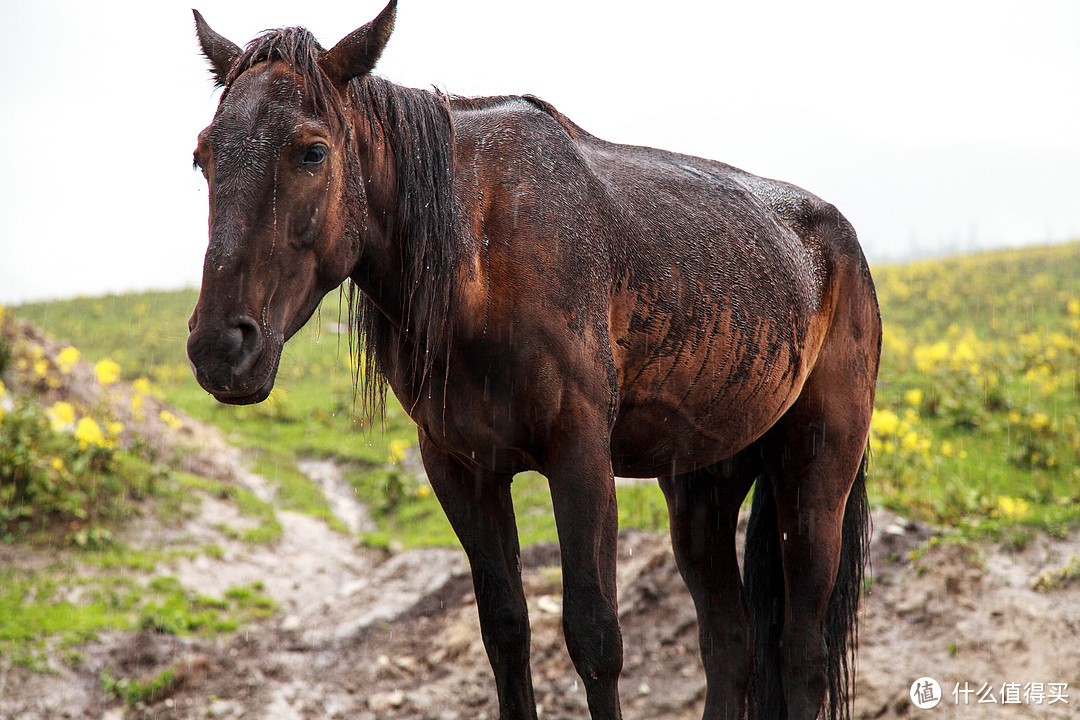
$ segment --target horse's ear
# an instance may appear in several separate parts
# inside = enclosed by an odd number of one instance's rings
[[[353,79],[367,74],[373,69],[387,43],[394,26],[397,0],[391,1],[374,20],[358,29],[340,41],[321,58],[320,66],[329,78],[340,91],[344,92],[349,82]]]
[[[234,63],[241,53],[241,49],[235,44],[211,29],[199,11],[193,9],[198,37],[203,53],[211,65],[211,71],[218,85],[224,86]]]

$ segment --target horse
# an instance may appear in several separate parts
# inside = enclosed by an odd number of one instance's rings
[[[376,414],[390,388],[415,423],[425,472],[469,559],[482,635],[495,679],[500,718],[537,718],[530,669],[530,632],[510,486],[515,473],[536,470],[548,479],[561,550],[564,638],[594,720],[621,718],[617,684],[624,654],[616,598],[617,477],[658,478],[668,506],[673,553],[696,608],[706,686],[704,718],[804,719],[851,716],[858,606],[870,531],[866,485],[867,443],[880,355],[881,323],[873,282],[853,227],[834,206],[791,184],[764,179],[719,162],[650,148],[613,144],[588,133],[548,103],[532,95],[466,98],[398,86],[372,72],[395,26],[394,0],[376,17],[327,50],[303,27],[268,31],[242,48],[215,32],[196,11],[197,36],[221,95],[212,123],[199,134],[194,160],[209,184],[209,237],[199,297],[189,322],[188,355],[198,383],[223,404],[259,403],[273,388],[283,344],[307,321],[325,295],[346,282],[359,364],[355,391]],[[754,487],[742,574],[734,538],[739,508]]]

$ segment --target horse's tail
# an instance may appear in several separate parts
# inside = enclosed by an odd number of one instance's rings
[[[863,456],[846,504],[843,523],[840,562],[825,621],[825,633],[828,650],[829,719],[834,720],[846,720],[851,717],[855,675],[855,658],[858,636],[858,608],[863,589],[864,573],[870,556],[871,518],[866,489],[866,473],[869,455],[868,451]]]
[[[756,485],[748,528],[744,563],[747,595],[753,616],[755,644],[754,670],[751,680],[748,713],[749,720],[785,720],[787,715],[781,678],[780,657],[780,639],[785,613],[785,588],[776,505],[771,486],[766,478],[759,478]],[[832,720],[846,720],[850,717],[855,675],[855,654],[857,642],[857,612],[863,586],[864,569],[868,560],[871,523],[865,483],[868,455],[864,455],[847,500],[843,523],[840,561],[835,583],[828,605],[824,628],[827,649],[828,717]]]

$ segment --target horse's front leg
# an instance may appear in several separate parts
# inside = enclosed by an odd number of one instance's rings
[[[561,551],[564,601],[563,627],[569,654],[585,686],[592,720],[616,720],[621,717],[618,694],[618,679],[622,668],[623,650],[617,610],[616,585],[616,564],[618,513],[606,424],[599,423],[594,426],[572,425],[553,435],[548,447],[548,461],[545,469],[549,480]]]
[[[501,720],[535,720],[537,716],[529,665],[530,635],[528,612],[520,574],[520,551],[510,491],[511,478],[468,467],[433,446],[420,430],[420,447],[425,467],[432,487],[466,552],[470,562],[483,641],[496,679]]]

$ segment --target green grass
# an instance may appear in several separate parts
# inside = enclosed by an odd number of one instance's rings
[[[157,698],[172,691],[177,683],[176,670],[170,666],[146,680],[140,680],[128,678],[114,678],[112,672],[106,669],[101,678],[102,688],[106,695],[119,699],[126,705],[133,707],[141,703],[151,703]]]
[[[214,544],[138,549],[114,542],[96,549],[68,546],[55,549],[55,560],[49,567],[34,569],[0,568],[0,655],[6,655],[15,663],[39,671],[48,671],[49,648],[63,650],[95,638],[98,633],[109,630],[147,630],[168,634],[214,636],[235,631],[245,624],[272,614],[276,608],[260,584],[230,588],[221,599],[196,593],[182,587],[175,577],[154,574],[173,560],[201,555],[220,556],[223,550]],[[269,542],[280,536],[281,528],[272,505],[233,485],[176,473],[176,489],[189,500],[203,492],[234,503],[240,512],[258,521],[258,526],[235,534],[249,543]],[[67,657],[77,659],[78,653],[69,649]]]
[[[75,573],[75,564],[83,559],[66,556],[51,567],[35,570],[0,568],[0,654],[8,655],[14,663],[40,671],[47,670],[47,648],[52,644],[67,648],[92,639],[102,631],[140,629],[169,634],[210,636],[235,631],[245,623],[274,614],[276,606],[259,585],[230,588],[222,598],[204,596],[183,588],[175,577],[159,576],[145,582],[124,567],[88,575]]]

